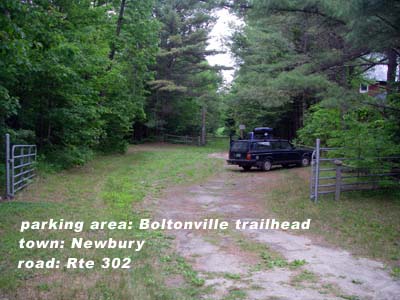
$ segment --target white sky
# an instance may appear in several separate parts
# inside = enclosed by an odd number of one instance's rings
[[[387,65],[377,65],[369,70],[366,74],[366,77],[369,79],[380,81],[386,81],[387,79]]]
[[[209,45],[206,50],[214,50],[223,51],[227,52],[223,54],[219,54],[207,57],[208,62],[212,65],[217,65],[231,67],[235,67],[235,62],[230,51],[228,43],[230,37],[234,31],[234,28],[242,25],[243,23],[240,19],[230,13],[228,9],[221,9],[216,11],[214,15],[218,18],[215,25],[209,35]],[[235,70],[223,70],[222,73],[225,83],[228,84],[232,81]]]

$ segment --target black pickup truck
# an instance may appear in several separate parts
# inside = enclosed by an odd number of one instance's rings
[[[265,171],[269,171],[273,165],[281,165],[285,167],[290,165],[305,166],[309,166],[313,149],[302,149],[294,147],[288,140],[280,139],[269,139],[267,140],[245,140],[231,141],[228,164],[237,165],[247,171],[254,167],[260,168]]]

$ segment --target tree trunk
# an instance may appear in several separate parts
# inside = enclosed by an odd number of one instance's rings
[[[124,14],[125,7],[126,3],[126,0],[122,0],[121,2],[119,14],[118,21],[117,20],[116,37],[118,38],[120,35]],[[111,50],[109,55],[109,59],[112,60],[114,59],[116,48],[115,42],[113,42],[111,46]]]
[[[201,139],[201,145],[203,145],[203,147],[206,143],[206,107],[207,106],[203,105],[202,110],[202,122]]]
[[[388,95],[392,94],[395,90],[396,86],[396,81],[397,59],[397,53],[392,49],[391,49],[387,51],[388,66],[387,73],[387,91]]]

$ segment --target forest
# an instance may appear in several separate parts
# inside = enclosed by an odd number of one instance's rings
[[[13,142],[35,143],[39,146],[40,159],[60,169],[86,163],[96,153],[124,152],[129,143],[149,140],[164,133],[199,136],[202,123],[202,113],[206,115],[207,134],[237,134],[239,123],[248,127],[265,126],[274,127],[279,135],[312,146],[318,137],[325,145],[336,146],[362,147],[363,151],[372,156],[377,154],[392,155],[400,152],[400,92],[398,67],[400,54],[400,3],[396,1],[370,0],[285,0],[211,1],[175,0],[70,0],[20,0],[5,0],[0,2],[0,103],[0,136],[10,132]],[[209,33],[216,21],[214,12],[225,8],[243,20],[244,25],[237,28],[228,43],[237,65],[233,82],[225,85],[221,73],[225,66],[210,66],[206,57],[219,52],[208,48]],[[360,93],[360,87],[377,83],[367,75],[375,66],[385,66],[385,78],[376,94]]]

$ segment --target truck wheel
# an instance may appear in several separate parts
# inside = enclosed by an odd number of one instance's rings
[[[270,160],[267,160],[263,162],[261,168],[263,171],[267,171],[271,170],[272,166],[272,164]]]
[[[306,167],[309,166],[310,162],[310,159],[307,157],[303,157],[301,164],[302,167]]]
[[[242,166],[243,170],[246,171],[250,171],[251,167],[252,166]]]

